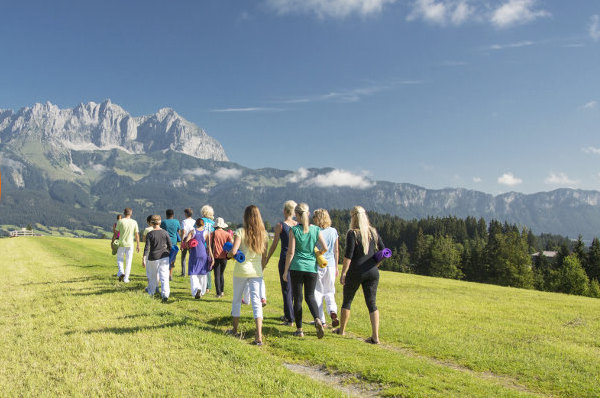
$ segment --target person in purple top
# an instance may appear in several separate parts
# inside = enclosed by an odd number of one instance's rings
[[[291,326],[295,320],[292,301],[291,279],[288,277],[286,282],[283,278],[285,263],[289,242],[289,236],[290,228],[298,224],[293,218],[295,208],[297,204],[294,200],[289,200],[284,203],[283,214],[285,220],[276,225],[275,230],[274,239],[267,257],[267,262],[271,257],[281,239],[281,246],[279,264],[278,263],[279,270],[280,282],[283,300],[284,315],[280,318],[285,324]]]
[[[186,236],[185,241],[191,246],[189,250],[190,252],[188,267],[188,275],[190,276],[191,292],[196,299],[200,299],[206,292],[207,280],[207,276],[214,265],[214,260],[210,246],[205,245],[208,233],[204,226],[204,221],[200,218],[196,220],[195,228]]]

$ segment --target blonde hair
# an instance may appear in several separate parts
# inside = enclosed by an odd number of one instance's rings
[[[294,214],[294,210],[297,205],[297,203],[296,202],[292,200],[289,200],[284,203],[283,212],[286,217],[289,217],[293,215]]]
[[[298,223],[302,224],[304,233],[307,233],[309,230],[309,224],[310,226],[309,217],[309,206],[305,203],[299,203],[295,208],[295,213]]]
[[[150,220],[150,224],[155,225],[160,225],[161,223],[161,216],[159,215],[152,215]]]
[[[329,214],[327,210],[325,209],[320,209],[322,208],[314,210],[313,215],[313,222],[322,229],[323,229],[327,228],[331,226],[331,219]]]
[[[355,206],[351,211],[350,229],[359,234],[363,248],[364,254],[366,255],[369,249],[369,243],[370,239],[377,241],[378,238],[377,231],[373,228],[370,225],[367,214],[364,208],[360,206]]]
[[[243,219],[246,244],[253,252],[261,254],[266,250],[267,236],[263,221],[258,207],[254,205],[251,205],[245,208]]]
[[[214,217],[214,209],[209,205],[204,205],[201,209],[200,211],[202,216],[206,218],[213,219]]]

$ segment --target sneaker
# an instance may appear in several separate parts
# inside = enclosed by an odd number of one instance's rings
[[[118,276],[118,281],[123,282],[124,280],[124,274],[122,274]]]
[[[302,330],[298,330],[293,333],[293,336],[298,337],[304,337],[304,334]]]
[[[168,301],[168,297],[163,297],[161,301],[163,302],[161,303],[167,303]]]
[[[268,304],[267,303],[266,299],[261,299],[262,307],[264,307]]]
[[[324,332],[323,325],[320,320],[319,318],[315,319],[315,326],[317,333],[317,335],[318,339],[322,339],[324,335]]]
[[[169,281],[172,281],[172,276],[169,276]]]
[[[331,311],[330,316],[332,320],[332,327],[338,327],[339,325],[339,320],[336,313]]]
[[[202,297],[200,289],[199,291],[198,289],[195,295],[195,299],[200,299]]]
[[[130,282],[129,279],[123,279],[124,284],[125,283],[129,283]]]

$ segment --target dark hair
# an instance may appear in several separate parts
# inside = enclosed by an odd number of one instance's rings
[[[184,209],[184,212],[187,217],[192,217],[193,215],[193,210],[191,208],[188,208]]]
[[[130,208],[125,208],[123,212],[124,215],[127,216],[132,214],[132,209]]]
[[[167,218],[170,218],[174,216],[174,210],[172,209],[168,209],[167,208],[166,213]]]
[[[120,214],[117,215],[117,220],[118,220],[122,219],[122,215]]]
[[[151,215],[147,216],[147,220],[146,218],[147,223],[150,223],[153,216],[154,215]]]
[[[202,218],[198,218],[195,223],[196,227],[203,227],[204,225],[205,224],[203,219]]]

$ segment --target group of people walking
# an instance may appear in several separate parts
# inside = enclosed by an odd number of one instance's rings
[[[376,295],[379,278],[378,263],[374,253],[384,248],[382,239],[370,224],[365,209],[357,205],[352,209],[341,272],[338,268],[339,260],[339,238],[337,230],[332,227],[329,213],[324,209],[315,209],[311,224],[308,204],[289,201],[284,202],[283,220],[276,225],[273,242],[269,248],[269,239],[259,208],[253,204],[244,209],[243,226],[234,231],[226,231],[227,225],[221,217],[214,220],[214,210],[208,205],[201,209],[202,217],[194,220],[192,209],[184,209],[186,218],[181,221],[175,220],[173,210],[167,210],[165,221],[158,215],[148,216],[148,226],[143,237],[145,244],[143,262],[148,278],[147,292],[152,296],[157,292],[159,281],[162,300],[167,302],[170,294],[169,285],[178,251],[177,243],[181,241],[181,257],[182,275],[185,275],[185,261],[188,256],[188,272],[192,296],[199,300],[210,287],[210,272],[214,270],[216,297],[223,297],[224,273],[228,259],[236,258],[233,272],[232,327],[227,333],[239,337],[239,320],[243,301],[251,305],[256,326],[254,344],[262,345],[263,307],[266,303],[263,272],[279,244],[281,245],[278,267],[283,304],[282,324],[296,326],[295,336],[303,337],[303,300],[307,304],[318,338],[322,338],[326,327],[325,306],[335,333],[344,335],[350,316],[350,307],[358,289],[361,285],[371,320],[372,334],[365,342],[379,344],[379,314],[376,304]],[[139,253],[139,236],[137,222],[131,218],[132,211],[128,207],[114,227],[113,240],[118,240],[117,259],[119,280],[128,283],[130,274],[134,239]],[[338,276],[343,289],[343,301],[340,315],[335,299],[335,282]]]

